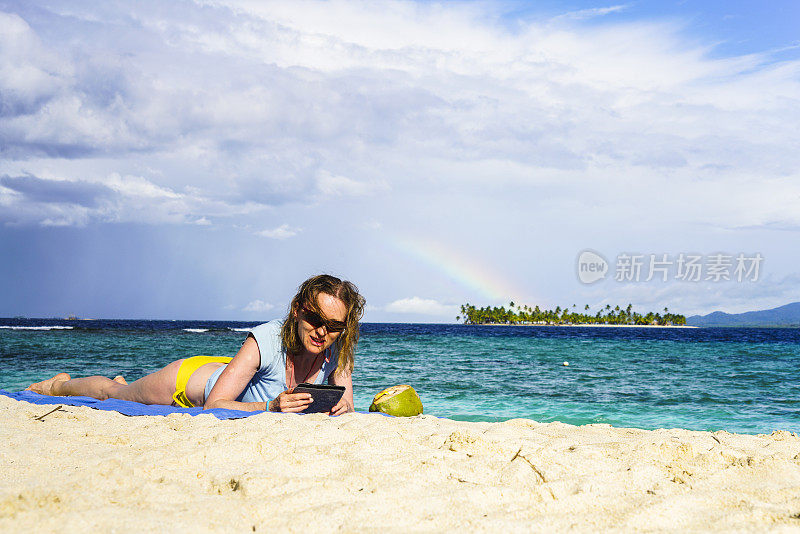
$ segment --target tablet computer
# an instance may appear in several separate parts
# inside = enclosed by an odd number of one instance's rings
[[[345,391],[345,386],[302,383],[294,388],[293,393],[307,393],[311,394],[313,401],[302,413],[328,413],[339,401],[342,397]]]

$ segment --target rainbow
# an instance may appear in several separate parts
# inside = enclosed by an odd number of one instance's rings
[[[516,300],[524,297],[526,292],[511,285],[506,277],[495,271],[475,258],[467,256],[442,243],[422,238],[413,238],[398,236],[391,241],[398,250],[432,268],[454,281],[476,292],[481,296],[492,300],[492,304],[507,304],[509,300]]]

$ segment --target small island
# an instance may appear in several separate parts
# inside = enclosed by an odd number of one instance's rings
[[[670,313],[666,306],[663,310],[663,314],[651,312],[641,314],[633,310],[632,303],[624,307],[607,305],[593,315],[589,313],[590,308],[588,304],[584,305],[583,313],[578,312],[575,304],[562,308],[558,306],[553,310],[548,309],[542,310],[539,306],[517,305],[512,301],[507,310],[504,306],[494,307],[487,306],[479,308],[467,303],[461,306],[460,315],[456,317],[456,321],[466,324],[483,325],[503,324],[508,325],[533,325],[640,326],[686,326],[686,319],[684,315]]]

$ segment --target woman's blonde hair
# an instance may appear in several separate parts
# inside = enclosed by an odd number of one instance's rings
[[[319,307],[317,298],[320,293],[324,293],[340,299],[346,306],[345,328],[335,341],[338,351],[337,374],[352,373],[354,366],[354,355],[359,337],[359,321],[363,316],[365,300],[358,292],[358,288],[352,283],[326,274],[322,274],[310,278],[301,284],[297,293],[290,303],[288,313],[282,327],[281,334],[283,346],[289,354],[298,354],[302,352],[303,346],[298,334],[297,320],[295,316],[295,312],[299,313],[303,306],[325,318],[324,314]]]

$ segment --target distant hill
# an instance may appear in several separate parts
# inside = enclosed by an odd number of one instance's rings
[[[687,317],[686,325],[708,327],[749,326],[800,326],[800,302],[796,302],[772,309],[748,312],[737,314],[730,314],[718,311],[702,316],[698,315]]]

